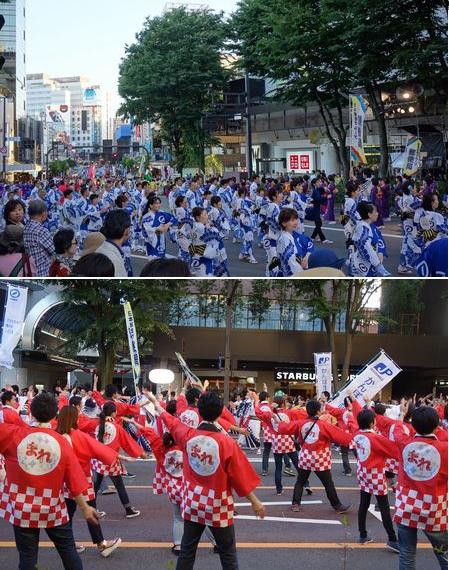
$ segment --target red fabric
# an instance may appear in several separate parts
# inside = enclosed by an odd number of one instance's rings
[[[8,424],[0,424],[0,452],[5,456],[7,476],[0,497],[0,516],[14,525],[27,528],[47,528],[64,524],[69,521],[62,491],[64,482],[73,496],[78,496],[88,489],[88,482],[72,449],[64,437],[48,428],[42,427],[25,427]]]
[[[64,407],[69,405],[69,400],[67,396],[65,394],[61,393],[60,394],[58,398],[58,409],[59,411]]]
[[[118,451],[115,450],[105,445],[78,429],[72,429],[69,435],[71,445],[86,476],[90,475],[91,471],[91,460],[95,458],[108,465],[112,465],[118,458]]]
[[[68,277],[72,274],[68,267],[62,264],[58,261],[54,260],[51,265],[49,269],[49,277]]]
[[[182,413],[178,414],[179,420],[184,424],[189,427],[193,428],[197,428],[201,421],[201,418],[197,408],[192,406],[188,406]]]
[[[181,508],[184,519],[216,527],[225,527],[233,524],[233,513],[234,509],[232,494],[233,489],[238,496],[246,496],[254,490],[260,483],[260,479],[243,452],[234,440],[221,431],[200,430],[187,427],[176,418],[164,412],[162,418],[169,428],[174,439],[183,451],[184,469],[183,467],[185,484]]]
[[[176,407],[176,414],[179,416],[188,406],[188,404],[184,394],[180,394],[180,395],[177,400]]]
[[[8,406],[3,406],[1,409],[3,416],[3,423],[8,424],[18,425],[24,427],[29,426],[21,417],[17,410],[11,408]]]
[[[272,430],[271,440],[273,453],[287,453],[295,451],[294,439],[289,435],[279,433],[273,429],[273,421],[277,424],[280,422],[290,424],[290,419],[285,409],[277,409],[273,412],[265,411],[267,412],[262,411],[262,406],[256,411],[256,415],[268,426],[271,426]]]
[[[121,402],[117,400],[107,400],[103,397],[101,393],[97,391],[92,391],[92,397],[95,401],[99,407],[103,407],[104,403],[107,401],[111,401],[115,404],[117,413],[117,418],[130,415],[135,416],[139,416],[140,412],[140,406],[136,405],[131,405]]]
[[[432,532],[447,531],[448,460],[447,456],[448,446],[447,442],[439,441],[435,436],[424,437],[417,434],[412,437],[404,435],[397,426],[394,433],[399,451],[399,463],[398,484],[396,494],[396,509],[394,517],[395,522],[409,527],[422,529]]]

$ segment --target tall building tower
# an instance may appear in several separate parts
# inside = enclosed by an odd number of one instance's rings
[[[5,25],[0,34],[0,50],[6,61],[1,73],[0,74],[0,95],[13,100],[15,113],[14,120],[25,116],[26,112],[26,34],[25,30],[26,14],[26,0],[11,0],[7,3],[0,3],[0,13],[5,17]]]

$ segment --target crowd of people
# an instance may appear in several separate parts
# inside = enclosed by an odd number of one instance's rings
[[[367,511],[374,494],[386,534],[386,547],[399,555],[399,569],[415,569],[417,534],[421,529],[430,542],[441,568],[447,568],[447,397],[430,395],[401,400],[397,406],[366,398],[363,405],[349,392],[342,407],[335,407],[328,391],[311,398],[295,400],[278,391],[272,399],[266,388],[259,393],[244,389],[229,407],[224,406],[218,388],[188,380],[180,393],[166,391],[154,396],[151,383],[146,383],[131,398],[111,383],[99,392],[95,376],[92,386],[58,389],[53,393],[29,388],[24,397],[17,386],[8,386],[1,391],[0,428],[1,479],[0,516],[12,524],[22,570],[35,569],[38,555],[39,529],[45,529],[67,569],[81,569],[83,546],[75,542],[72,520],[77,507],[86,520],[92,541],[101,556],[108,557],[120,546],[121,538],[104,539],[100,520],[106,516],[100,505],[102,490],[109,493],[105,478],[112,480],[127,519],[142,515],[130,502],[123,479],[130,475],[125,462],[153,454],[156,461],[152,492],[166,496],[173,513],[173,554],[178,557],[177,569],[193,568],[199,539],[205,531],[225,570],[238,569],[236,542],[233,521],[235,513],[233,495],[247,498],[257,517],[264,518],[266,508],[254,493],[261,480],[241,447],[263,447],[262,476],[268,476],[270,451],[274,453],[276,494],[284,494],[282,479],[283,463],[289,458],[284,473],[297,475],[290,508],[294,512],[306,512],[308,507],[301,504],[303,492],[313,493],[308,481],[313,473],[320,479],[330,504],[338,515],[351,510],[351,505],[342,503],[332,479],[333,445],[340,445],[345,475],[352,475],[348,454],[351,450],[356,459],[360,499],[358,510],[359,543],[363,545],[373,541],[367,527]],[[388,495],[389,489],[395,492],[394,513],[391,517]]]
[[[385,222],[396,216],[403,232],[399,273],[426,276],[447,276],[447,194],[438,190],[436,182],[427,175],[420,186],[415,179],[398,176],[394,184],[386,178],[379,179],[367,168],[356,172],[346,184],[344,204],[336,204],[339,197],[336,177],[320,171],[304,175],[252,176],[250,181],[213,177],[206,181],[202,176],[150,181],[129,177],[120,178],[96,177],[91,179],[75,174],[71,177],[0,187],[4,227],[0,239],[0,275],[8,276],[65,277],[69,276],[118,277],[134,276],[132,254],[143,255],[148,261],[140,276],[168,276],[223,277],[231,274],[226,241],[240,244],[239,262],[256,265],[255,248],[262,248],[266,255],[265,275],[269,277],[288,277],[323,267],[352,276],[389,276],[392,270],[386,269],[387,248],[381,232]],[[323,220],[330,224],[342,224],[348,253],[339,259],[333,250],[325,247],[333,243],[323,233]],[[177,247],[177,255],[167,255],[168,239]],[[306,235],[306,222],[314,225],[311,236]]]

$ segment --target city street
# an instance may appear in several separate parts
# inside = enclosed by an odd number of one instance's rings
[[[363,546],[358,545],[357,512],[359,492],[355,475],[348,477],[341,475],[341,457],[334,452],[333,477],[342,502],[354,505],[347,515],[336,516],[328,503],[324,491],[316,477],[310,478],[314,494],[304,497],[302,512],[292,513],[289,508],[294,478],[284,475],[285,495],[277,497],[273,480],[274,464],[271,458],[270,472],[256,492],[267,508],[267,520],[255,520],[246,499],[236,499],[237,516],[235,525],[240,565],[241,569],[272,568],[279,570],[293,570],[299,567],[362,570],[392,570],[398,568],[398,556],[385,549],[386,537],[378,514],[371,505],[366,527],[373,538],[373,543]],[[126,520],[117,495],[99,497],[98,506],[108,514],[101,522],[105,538],[120,536],[123,541],[122,546],[108,559],[102,559],[92,548],[85,522],[76,514],[74,527],[76,540],[88,548],[81,554],[85,570],[108,568],[119,570],[134,568],[147,568],[153,570],[173,570],[177,560],[171,553],[171,507],[166,496],[153,496],[151,486],[155,462],[146,460],[127,464],[129,469],[137,478],[125,480],[132,504],[142,512],[141,517]],[[15,568],[18,560],[11,525],[0,519],[1,568],[7,570]],[[55,550],[43,531],[38,570],[56,570],[62,566]],[[199,570],[211,570],[219,567],[218,555],[214,554],[208,543],[203,541],[200,546],[195,567]],[[416,568],[436,568],[436,562],[428,541],[419,543]],[[261,456],[251,451],[248,456],[260,473]],[[390,505],[394,498],[390,494]]]
[[[228,255],[231,276],[236,277],[265,277],[266,257],[264,250],[261,248],[255,247],[253,251],[256,258],[259,263],[255,265],[250,264],[239,261],[238,257],[240,250],[240,244],[233,244],[231,238],[225,242],[225,244]],[[385,226],[381,231],[387,245],[389,255],[384,264],[387,270],[391,272],[393,276],[398,276],[397,268],[399,264],[401,244],[402,242],[402,231],[400,227],[398,218],[393,217],[391,222],[385,222]],[[317,248],[328,248],[334,250],[339,258],[346,258],[346,252],[345,239],[342,226],[339,223],[331,225],[324,223],[323,228],[326,238],[334,242],[334,244],[328,245],[321,245],[320,242],[315,243]],[[133,268],[135,277],[139,275],[146,262],[145,256],[137,255],[133,255]],[[167,250],[168,254],[177,256],[177,247],[169,240],[167,240]],[[306,222],[306,234],[310,236],[314,226]]]

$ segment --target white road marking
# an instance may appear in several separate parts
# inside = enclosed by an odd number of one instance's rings
[[[373,504],[372,503],[369,507],[368,511],[376,518],[380,521],[382,521],[382,519],[380,511],[376,511],[375,509],[375,505]],[[390,506],[390,510],[394,510],[394,507]]]
[[[340,521],[331,520],[315,519],[306,519],[283,517],[265,517],[263,520],[255,516],[245,515],[238,515],[233,518],[235,519],[246,520],[250,520],[280,522],[289,522],[311,524],[338,525],[343,525]]]
[[[283,505],[287,506],[291,506],[291,501],[277,501],[271,502],[267,501],[269,502],[262,502],[262,504],[266,505],[275,506],[279,506]],[[306,504],[321,504],[324,502],[320,500],[312,500],[310,501],[301,501],[301,505]],[[251,503],[247,502],[249,503],[234,503],[235,508],[236,507],[247,507],[251,506]]]
[[[336,228],[325,226],[323,226],[322,229],[327,231],[331,231],[344,232],[344,229]],[[385,237],[393,238],[402,239],[402,235],[391,234],[387,234],[382,232],[382,236]],[[306,224],[305,227],[310,229],[314,228],[314,226]]]

